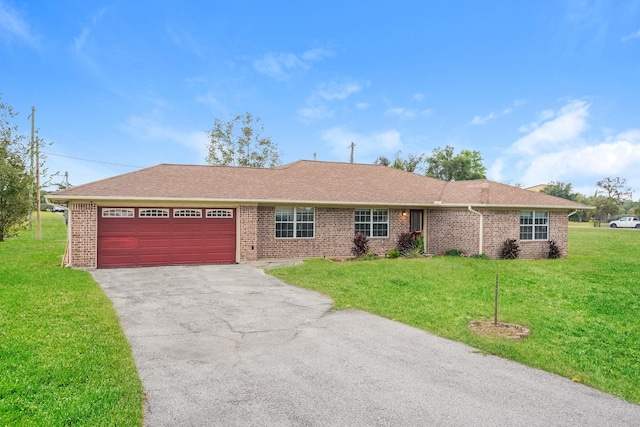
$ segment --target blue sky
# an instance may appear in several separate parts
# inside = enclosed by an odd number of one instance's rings
[[[349,144],[355,141],[355,162],[371,163],[380,155],[431,153],[434,148],[447,146],[480,151],[491,180],[528,186],[556,181],[570,182],[580,192],[592,195],[597,181],[608,176],[625,178],[640,197],[640,1],[366,1],[226,1],[34,1],[0,0],[0,92],[3,100],[21,113],[17,124],[28,134],[30,106],[35,106],[40,136],[51,143],[47,163],[50,170],[68,171],[70,182],[76,185],[160,163],[204,164],[207,135],[216,117],[224,120],[247,111],[261,118],[267,136],[278,144],[285,162],[306,159],[349,161]]]

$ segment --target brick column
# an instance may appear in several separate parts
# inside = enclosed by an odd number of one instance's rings
[[[258,250],[257,246],[258,242],[258,211],[257,206],[240,206],[238,210],[239,220],[239,230],[237,231],[239,234],[239,261],[254,261],[258,259]]]
[[[71,234],[70,251],[70,263],[73,268],[96,268],[97,256],[97,206],[93,203],[70,203],[69,208]]]

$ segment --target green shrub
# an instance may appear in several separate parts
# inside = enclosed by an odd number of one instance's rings
[[[374,253],[367,253],[357,258],[356,257],[356,261],[369,261],[377,259],[377,255]]]
[[[463,250],[455,249],[449,249],[442,254],[445,256],[453,256],[462,257],[466,256],[464,251]]]
[[[395,248],[386,252],[386,257],[392,259],[394,259],[400,257],[401,255],[400,251],[396,248]]]
[[[485,259],[487,260],[491,258],[487,255],[483,253],[479,253],[481,254],[475,254],[470,256],[470,258],[479,259]]]
[[[403,255],[407,258],[419,258],[423,256],[423,253],[417,249],[412,249],[405,254]]]
[[[424,254],[424,236],[425,235],[421,234],[413,241],[415,249],[416,249],[422,254]]]

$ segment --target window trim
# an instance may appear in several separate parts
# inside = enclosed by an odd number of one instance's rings
[[[232,209],[224,209],[217,208],[213,209],[206,209],[206,215],[204,215],[208,218],[233,218],[234,216],[234,210]]]
[[[101,217],[104,218],[131,218],[135,217],[135,208],[102,208]]]
[[[138,218],[168,218],[170,217],[169,213],[169,209],[165,208],[139,208],[138,213]]]
[[[274,212],[274,239],[315,239],[315,221],[316,215],[314,207],[304,207],[282,206],[276,206]],[[282,233],[283,230],[278,229],[277,224],[292,224],[292,236],[278,236],[279,231]],[[292,210],[292,221],[278,221],[278,209],[283,210]],[[311,221],[298,220],[298,209],[302,210],[304,208],[305,212],[310,212],[312,217]],[[311,236],[299,236],[304,232],[297,227],[302,224],[311,224]]]
[[[520,231],[519,236],[521,241],[528,242],[538,242],[549,241],[549,222],[550,216],[548,211],[526,210],[520,211],[519,221]],[[531,223],[527,224],[523,223],[523,218],[524,214],[530,214]],[[544,229],[545,238],[537,238],[535,237],[543,231],[537,228]],[[531,238],[523,238],[523,234],[531,234]],[[537,220],[545,220],[545,223],[537,223]],[[537,214],[544,214],[544,217],[538,217]]]
[[[367,237],[375,239],[380,239],[389,238],[390,210],[387,208],[356,208],[354,211],[354,233],[362,232],[356,230],[358,224],[368,224],[368,233],[366,232],[364,233]],[[373,233],[374,229],[374,225],[380,225],[382,224],[386,225],[386,235],[382,236],[374,236]],[[358,211],[368,211],[369,221],[365,222],[361,221],[356,221]],[[374,211],[385,211],[386,221],[384,222],[378,221],[374,221],[375,216]]]
[[[182,218],[180,219],[189,218],[202,218],[202,209],[186,208],[174,208],[173,211],[173,218]]]

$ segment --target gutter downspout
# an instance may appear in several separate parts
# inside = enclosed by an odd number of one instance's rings
[[[72,244],[71,246],[72,238],[72,218],[71,211],[69,208],[70,202],[67,205],[67,246],[68,250],[66,252],[67,259],[64,259],[65,267],[72,267]],[[96,237],[96,245],[97,243],[97,235]],[[96,220],[97,222],[97,217]]]
[[[482,254],[483,252],[483,228],[484,218],[483,214],[475,210],[470,206],[468,206],[468,210],[471,212],[476,214],[480,216],[479,238],[479,250],[478,254]]]
[[[568,218],[575,214],[580,210],[576,209],[574,211],[568,214]]]

